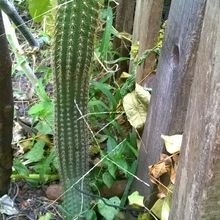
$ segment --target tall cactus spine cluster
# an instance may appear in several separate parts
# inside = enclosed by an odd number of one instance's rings
[[[72,186],[77,181],[88,171],[89,167],[88,145],[89,141],[89,137],[87,125],[81,116],[87,113],[88,92],[89,82],[89,71],[91,60],[93,53],[94,34],[97,23],[98,11],[99,5],[97,0],[58,0],[59,8],[57,12],[55,31],[54,54],[54,60],[53,64],[54,68],[55,94],[55,144],[57,149],[60,166],[60,174],[65,192],[63,206],[67,214],[66,219],[82,218],[78,215],[88,209],[90,204],[90,199]],[[87,176],[75,186],[84,191],[89,191],[88,180]]]

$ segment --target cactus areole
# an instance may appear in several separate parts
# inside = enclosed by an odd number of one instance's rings
[[[64,196],[63,207],[65,211],[65,219],[85,219],[82,216],[90,206],[91,199],[72,186],[73,185],[83,191],[89,191],[88,181],[89,183],[88,175],[82,178],[84,174],[88,173],[89,165],[88,149],[89,137],[88,128],[84,120],[81,116],[87,113],[88,92],[89,80],[89,71],[92,55],[93,57],[93,48],[95,29],[97,24],[98,10],[99,5],[97,0],[58,0],[59,6],[57,13],[55,31],[55,39],[53,52],[54,58],[53,62],[55,87],[55,144],[57,149],[60,167],[60,174],[65,193]]]

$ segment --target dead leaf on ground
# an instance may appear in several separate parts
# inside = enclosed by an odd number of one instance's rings
[[[157,179],[158,178],[162,175],[167,172],[167,171],[166,167],[165,162],[163,162],[153,165],[149,166],[149,170],[151,175]]]
[[[179,162],[178,161],[178,154],[176,154],[169,156],[165,154],[161,154],[160,159],[156,164],[149,166],[149,171],[150,179],[155,185],[156,183],[159,192],[158,195],[159,198],[163,198],[166,197],[166,196],[169,191],[168,186],[171,182],[173,184],[175,183],[176,175],[176,168],[175,163]],[[167,182],[167,178],[171,180]],[[174,156],[175,160],[174,162],[173,158]],[[166,180],[165,182],[163,181]]]
[[[171,158],[167,155],[165,154],[161,154],[160,161],[153,165],[149,166],[149,171],[150,175],[151,175],[155,178],[157,179],[164,174],[168,172],[170,172],[172,166],[172,162]]]
[[[175,184],[176,176],[176,171],[172,166],[171,170],[170,177],[171,182],[174,184]]]

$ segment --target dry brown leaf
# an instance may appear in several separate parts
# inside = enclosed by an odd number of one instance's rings
[[[170,174],[170,181],[174,184],[175,184],[176,176],[176,171],[172,166]]]
[[[172,160],[171,157],[166,154],[163,154],[163,152],[160,156],[160,161],[158,162],[163,162],[161,161],[165,162],[166,166],[170,166],[172,164]]]
[[[170,173],[172,165],[172,160],[169,156],[165,154],[161,154],[160,159],[160,161],[153,165],[149,166],[149,171],[150,175],[151,175],[157,179],[165,173]]]
[[[173,160],[175,165],[177,165],[179,160],[179,154],[174,154],[172,157]]]
[[[151,175],[157,179],[158,178],[165,173],[167,173],[167,170],[165,162],[161,162],[159,163],[158,163],[154,165],[149,166],[149,170],[150,174]]]
[[[165,198],[167,196],[168,190],[168,189],[161,184],[160,185],[159,183],[158,188],[159,193],[157,194],[158,198]]]

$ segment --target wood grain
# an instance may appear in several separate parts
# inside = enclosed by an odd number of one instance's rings
[[[117,31],[126,33],[131,34],[132,34],[133,28],[134,16],[135,10],[136,0],[119,0],[118,3],[119,3],[117,7],[116,8],[116,12],[115,27]],[[119,53],[120,57],[129,57],[130,48],[131,44],[129,41],[123,39],[115,38],[114,37],[113,45],[115,50]],[[119,63],[119,69],[118,75],[119,77],[122,72],[128,72],[129,66],[129,65],[128,61],[123,61]]]
[[[195,65],[195,75],[192,86],[189,105],[185,127],[182,147],[180,164],[179,166],[175,192],[170,220],[198,220],[202,219],[209,220],[220,219],[220,25],[220,4],[219,0],[208,0],[204,18],[204,22]]]
[[[137,0],[135,14],[134,26],[133,31],[133,43],[135,43],[139,42],[139,54],[137,55],[141,56],[145,50],[153,48],[156,44],[160,28],[163,5],[163,0]],[[143,82],[147,75],[152,72],[154,66],[155,54],[152,53],[145,61],[142,65],[137,68],[136,78],[136,82],[140,83],[138,84],[143,84]]]
[[[170,13],[168,21],[168,25],[165,36],[165,40],[159,61],[158,70],[156,74],[156,79],[155,88],[153,88],[152,97],[143,136],[143,143],[140,149],[137,174],[139,178],[151,185],[147,187],[139,181],[135,181],[133,187],[133,191],[137,190],[146,197],[146,205],[151,206],[155,200],[156,194],[148,176],[148,166],[158,161],[163,148],[163,143],[161,138],[161,134],[171,135],[183,133],[184,124],[186,115],[190,91],[193,78],[196,57],[198,45],[200,38],[201,29],[206,2],[206,0],[184,0],[173,0],[171,6]]]

